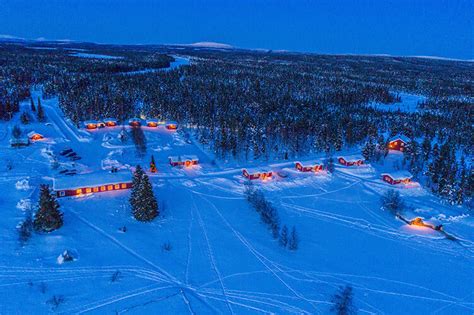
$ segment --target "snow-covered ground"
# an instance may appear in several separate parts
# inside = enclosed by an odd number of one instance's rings
[[[132,141],[122,143],[117,137],[122,127],[106,128],[90,132],[77,129],[63,117],[55,99],[42,100],[49,124],[35,122],[23,128],[43,133],[46,139],[21,149],[10,149],[8,142],[14,122],[0,124],[1,195],[0,207],[3,211],[0,227],[2,238],[0,253],[0,314],[89,313],[129,313],[133,314],[286,313],[325,314],[329,312],[331,296],[340,285],[349,284],[354,288],[356,304],[362,314],[472,314],[474,310],[474,245],[473,221],[464,208],[446,206],[419,185],[395,186],[412,209],[407,212],[406,217],[422,216],[429,222],[442,223],[447,231],[460,241],[451,241],[431,229],[409,226],[380,209],[380,196],[392,186],[380,180],[381,172],[395,169],[401,156],[392,152],[384,163],[357,167],[336,166],[334,174],[297,173],[291,161],[273,164],[288,177],[255,184],[278,209],[282,225],[296,226],[300,239],[299,249],[294,252],[281,248],[244,198],[244,181],[240,168],[231,163],[213,163],[211,154],[183,137],[179,132],[143,127],[149,146],[145,157],[137,157]],[[162,209],[161,216],[151,223],[139,223],[131,217],[128,201],[130,191],[118,191],[77,198],[59,198],[65,224],[60,230],[46,235],[35,234],[25,247],[20,247],[15,227],[24,218],[24,213],[38,198],[37,186],[41,183],[50,183],[61,168],[74,168],[79,173],[103,172],[112,165],[125,169],[138,164],[146,167],[153,153],[159,171],[151,179]],[[200,166],[189,169],[173,169],[168,163],[168,155],[194,154],[200,158]],[[54,154],[65,148],[72,148],[82,159],[74,162],[58,156],[58,170],[51,169]],[[58,264],[58,256],[66,250],[74,254],[77,260]],[[21,105],[26,110],[30,107],[27,101]],[[308,162],[320,158],[308,156]]]
[[[369,104],[369,106],[385,111],[397,111],[399,110],[403,112],[407,112],[412,113],[418,111],[418,104],[426,100],[425,96],[407,93],[402,92],[398,93],[401,98],[401,102],[397,103],[390,104],[374,103]]]
[[[83,58],[103,59],[123,59],[123,57],[121,56],[115,56],[100,54],[90,53],[78,52],[75,52],[70,54],[70,56],[71,56]]]

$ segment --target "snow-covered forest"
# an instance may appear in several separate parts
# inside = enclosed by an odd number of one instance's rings
[[[473,224],[474,62],[405,57],[307,54],[201,46],[151,45],[109,45],[68,42],[5,42],[0,42],[0,180],[4,194],[0,194],[2,248],[0,254],[0,314],[90,313],[137,314],[285,313],[306,314],[472,314],[474,308],[473,284],[474,241]]]

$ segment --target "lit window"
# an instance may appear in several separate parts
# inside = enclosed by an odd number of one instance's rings
[[[114,185],[114,189],[120,189],[120,185],[119,184],[115,184],[117,185]]]
[[[113,185],[108,185],[107,188],[107,190],[113,190]]]
[[[91,193],[92,191],[92,189],[90,188],[86,188],[86,193]]]
[[[99,187],[94,187],[93,190],[93,192],[99,192]]]
[[[82,193],[82,189],[77,189],[76,192],[76,194],[81,194]]]
[[[127,186],[124,182],[123,184],[122,182],[121,187],[123,189],[127,188]]]
[[[103,191],[101,192],[106,191],[106,186],[101,186],[100,189],[100,191]]]

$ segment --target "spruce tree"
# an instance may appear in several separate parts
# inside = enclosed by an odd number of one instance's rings
[[[158,203],[154,195],[151,183],[150,182],[149,177],[145,174],[140,166],[137,166],[134,175],[132,183],[132,191],[130,199],[131,209],[132,207],[132,213],[136,220],[141,221],[152,221],[159,214],[158,209]]]
[[[282,247],[286,247],[288,243],[288,229],[286,225],[284,225],[281,230],[279,238],[279,243]]]
[[[34,222],[33,224],[36,231],[41,232],[50,232],[60,228],[63,224],[63,214],[59,210],[59,205],[54,197],[49,190],[49,186],[44,184],[40,186],[40,197],[38,205],[38,209],[35,215]]]
[[[292,229],[288,243],[288,248],[291,250],[296,250],[298,249],[299,239],[295,228],[293,225]]]
[[[45,116],[43,108],[41,104],[40,98],[38,98],[37,112],[37,116],[39,121],[43,121],[45,120]]]
[[[353,301],[353,290],[351,286],[347,285],[344,287],[340,287],[338,291],[332,298],[331,301],[333,304],[330,311],[338,315],[349,315],[356,314],[356,308]]]
[[[158,172],[157,171],[155,160],[153,155],[151,156],[150,167],[150,172],[154,173]]]
[[[23,112],[20,117],[20,119],[23,125],[24,124],[29,124],[30,120],[28,114],[25,112]]]
[[[34,112],[36,111],[36,109],[33,99],[34,98],[30,98],[31,106],[31,111]]]

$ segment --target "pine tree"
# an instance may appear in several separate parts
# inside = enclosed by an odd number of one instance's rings
[[[23,112],[20,117],[20,119],[23,125],[24,124],[29,124],[30,120],[28,114],[25,112]]]
[[[340,287],[339,289],[332,298],[331,301],[333,304],[330,311],[338,315],[349,315],[356,314],[356,308],[353,301],[353,290],[351,286],[347,285],[344,287]]]
[[[36,231],[41,232],[50,232],[60,228],[63,224],[63,214],[59,210],[59,205],[54,197],[49,190],[49,186],[44,184],[40,186],[40,197],[38,205],[38,209],[35,215],[34,222],[33,224]]]
[[[45,116],[43,108],[41,104],[40,98],[38,98],[37,113],[37,117],[39,121],[43,121],[45,120]]]
[[[295,227],[293,225],[290,236],[288,243],[288,248],[291,250],[298,250],[299,240]]]
[[[132,190],[130,200],[132,211],[133,216],[139,221],[152,221],[159,214],[158,209],[158,203],[154,195],[151,183],[150,184],[149,178],[143,171],[141,167],[137,166],[133,176],[132,185]]]
[[[34,98],[30,98],[31,106],[31,111],[34,112],[36,111],[36,109],[33,99]]]
[[[331,156],[327,159],[327,163],[326,168],[329,173],[333,173],[335,169],[334,160],[335,159]]]
[[[282,247],[286,247],[288,243],[288,229],[286,225],[283,225],[283,226],[280,233],[279,239],[279,243]]]
[[[152,173],[156,173],[157,171],[155,160],[153,155],[151,156],[150,167],[150,172]]]
[[[392,189],[390,189],[383,195],[381,199],[382,207],[387,210],[396,215],[403,211],[404,205],[404,204],[403,200],[402,200],[399,192]]]
[[[362,154],[366,161],[371,161],[375,154],[375,145],[373,142],[372,138],[370,138],[368,142],[367,141],[362,151]]]

